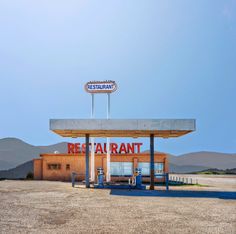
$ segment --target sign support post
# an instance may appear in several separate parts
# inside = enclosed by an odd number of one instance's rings
[[[87,82],[84,87],[86,91],[86,92],[90,93],[92,98],[91,103],[91,117],[93,120],[94,116],[94,94],[100,94],[104,93],[107,94],[107,119],[111,118],[110,117],[110,95],[111,93],[116,91],[117,89],[117,85],[115,81],[95,81]],[[91,181],[95,181],[95,156],[94,143],[95,139],[93,136],[91,139],[91,168],[90,175]],[[107,137],[107,170],[106,181],[110,183],[110,139],[111,138]]]
[[[108,136],[107,141],[107,172],[106,181],[109,182],[110,182],[110,139]],[[107,119],[111,118],[110,117],[110,93],[108,93],[107,96]]]
[[[91,137],[91,174],[90,172],[91,177],[91,181],[94,182],[95,180],[95,151],[94,147],[95,139],[94,137]],[[92,100],[91,98],[91,117],[93,120],[94,116],[94,95],[92,92],[91,96]]]

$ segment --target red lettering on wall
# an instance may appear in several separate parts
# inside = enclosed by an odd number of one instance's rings
[[[143,143],[135,143],[137,147],[137,153],[140,153],[141,145],[143,145]]]
[[[85,153],[86,151],[86,144],[84,142],[82,145],[82,153]]]
[[[117,154],[118,152],[117,151],[118,145],[115,143],[111,143],[111,153],[113,154]]]
[[[104,153],[107,153],[107,146],[106,148],[107,144],[105,142],[104,145]]]
[[[74,153],[74,148],[75,148],[73,143],[69,143],[67,144],[68,150],[68,154],[74,154],[75,152]]]
[[[126,153],[126,147],[124,143],[122,143],[120,147],[119,153],[123,153],[121,152]]]
[[[140,153],[141,151],[141,145],[142,147],[143,143],[121,143],[119,148],[119,145],[115,143],[110,143],[110,147],[109,149],[111,154],[116,154],[121,153],[119,154],[124,154],[131,153],[129,154]],[[68,143],[67,146],[68,154],[76,154],[85,153],[86,151],[86,145],[84,142],[83,144],[79,143]],[[106,153],[107,153],[107,148],[108,148],[106,143],[100,144],[102,143],[94,143],[95,153],[101,154]],[[89,143],[89,149],[91,152],[91,143]]]
[[[96,146],[95,154],[96,153],[104,154],[103,153],[102,147],[100,143],[99,142]]]
[[[75,143],[74,146],[75,150],[75,154],[79,154],[81,151],[80,147],[80,143]]]
[[[135,152],[134,148],[135,150],[135,145],[133,142],[132,144],[128,143],[127,146],[127,153],[133,153]]]

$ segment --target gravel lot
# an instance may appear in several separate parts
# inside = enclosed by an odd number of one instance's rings
[[[210,187],[190,186],[170,187],[170,191],[164,191],[163,188],[157,187],[158,191],[152,191],[107,190],[76,188],[72,188],[70,183],[42,181],[0,181],[0,233],[228,233],[236,233],[236,177],[232,176],[197,176],[199,183],[211,186]]]

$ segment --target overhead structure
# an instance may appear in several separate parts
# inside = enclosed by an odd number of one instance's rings
[[[178,137],[184,135],[193,131],[195,131],[195,119],[126,119],[128,120],[122,119],[50,119],[50,130],[61,136],[66,137],[83,137],[88,134],[92,137],[149,137],[151,133],[156,137],[168,138],[171,137]]]
[[[59,135],[65,137],[70,137],[74,138],[81,137],[86,137],[86,187],[89,187],[89,137],[135,137],[133,138],[141,137],[150,137],[150,167],[151,171],[150,176],[150,189],[154,189],[154,138],[157,137],[166,138],[175,137],[179,137],[194,131],[196,130],[196,121],[193,119],[126,119],[128,120],[122,119],[50,119],[50,130]]]

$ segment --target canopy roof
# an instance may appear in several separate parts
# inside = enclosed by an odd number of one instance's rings
[[[151,133],[156,137],[161,137],[165,138],[174,137],[178,137],[189,133],[196,130],[196,121],[193,119],[50,119],[50,130],[61,136],[66,137],[83,137],[87,134],[90,134],[90,137],[149,137]]]

